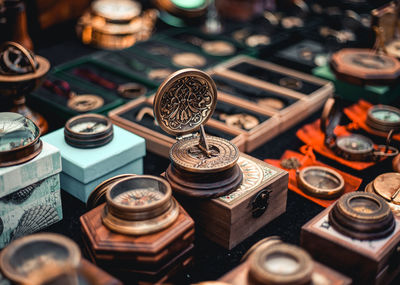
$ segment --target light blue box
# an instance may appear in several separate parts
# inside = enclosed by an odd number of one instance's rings
[[[60,178],[61,176],[61,188],[74,196],[82,201],[86,203],[89,196],[93,189],[102,182],[112,177],[122,174],[130,173],[141,174],[143,173],[143,164],[142,159],[137,159],[137,160],[121,167],[87,184],[84,184],[65,173],[61,173]],[[79,189],[79,191],[76,190]]]
[[[11,241],[18,238],[41,230],[63,219],[60,191],[60,178],[59,173],[51,176],[19,190],[0,198],[0,248],[4,247]]]
[[[25,163],[13,166],[0,168],[0,198],[39,181],[55,174],[61,172],[61,157],[60,152],[57,148],[50,144],[43,142],[43,145],[41,153],[33,159]]]
[[[101,182],[113,176],[124,173],[128,173],[143,174],[143,164],[142,159],[145,155],[145,140],[138,136],[119,127],[114,125],[114,137],[111,142],[101,147],[90,149],[84,149],[72,147],[65,142],[63,128],[55,131],[43,137],[42,139],[60,149],[62,159],[61,188],[86,203],[87,198],[92,190]]]

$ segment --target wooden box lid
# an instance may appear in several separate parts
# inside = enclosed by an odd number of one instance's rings
[[[131,265],[136,263],[143,264],[150,264],[163,263],[178,252],[187,247],[194,241],[194,221],[180,205],[180,212],[176,221],[169,227],[159,232],[151,234],[139,236],[134,236],[124,235],[112,232],[102,224],[101,215],[105,204],[103,204],[83,215],[80,219],[84,238],[86,241],[88,249],[96,260],[107,260],[118,263],[122,260]]]

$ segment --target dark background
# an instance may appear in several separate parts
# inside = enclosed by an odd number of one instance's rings
[[[301,226],[324,209],[323,208],[291,191],[288,190],[287,211],[283,214],[230,251],[223,248],[209,241],[200,234],[196,234],[195,248],[194,252],[195,262],[194,266],[177,276],[174,282],[181,284],[210,280],[215,280],[232,269],[240,263],[240,259],[249,247],[261,239],[273,235],[279,235],[283,241],[294,244],[299,244]],[[69,21],[52,27],[42,32],[31,20],[31,35],[34,42],[36,53],[49,59],[53,66],[98,51],[97,49],[83,45],[75,36],[75,21]],[[60,233],[71,238],[82,247],[79,217],[86,212],[85,205],[80,201],[62,190],[63,220],[45,230]],[[297,150],[304,144],[295,135],[298,128],[319,118],[321,111],[319,110],[308,118],[249,154],[260,159],[272,158],[279,159],[286,149]],[[364,179],[360,189],[364,189],[365,185],[375,178],[379,174],[392,171],[390,158],[363,171],[354,170],[317,154],[317,159],[338,169]],[[160,175],[166,168],[170,162],[166,159],[147,152],[144,162],[144,174]],[[372,138],[376,143],[383,144],[385,139],[359,132]],[[158,24],[158,30],[164,30],[169,28],[162,24]],[[56,118],[46,117],[50,124]],[[34,109],[40,109],[40,106],[30,105]],[[400,284],[400,278],[392,284]],[[374,1],[380,4],[388,1]],[[35,10],[30,10],[28,5],[29,15]]]

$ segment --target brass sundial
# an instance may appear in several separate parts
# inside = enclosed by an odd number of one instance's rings
[[[185,195],[199,197],[217,197],[225,195],[235,190],[242,180],[242,173],[237,164],[239,156],[239,149],[229,141],[219,137],[206,135],[203,126],[214,112],[217,99],[216,85],[209,75],[199,70],[190,68],[180,70],[170,75],[160,86],[155,96],[154,103],[154,112],[157,122],[164,131],[177,137],[177,142],[171,147],[169,155],[171,163],[166,172],[166,176],[175,192]]]

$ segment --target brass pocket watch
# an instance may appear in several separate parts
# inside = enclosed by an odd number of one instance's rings
[[[39,155],[42,149],[42,142],[40,139],[40,130],[31,120],[17,113],[3,112],[0,115],[0,167],[5,167],[23,163],[30,160]]]
[[[48,284],[49,279],[57,277],[58,274],[69,271],[74,272],[80,264],[81,258],[81,253],[78,246],[73,241],[68,238],[58,234],[45,233],[31,235],[15,240],[0,252],[0,268],[5,277],[16,284]],[[74,282],[66,284],[78,284],[78,276],[72,276]]]
[[[387,145],[378,145],[376,148],[372,140],[362,135],[357,134],[353,134],[341,136],[336,136],[334,133],[335,127],[339,125],[342,114],[339,101],[329,97],[325,105],[322,113],[320,126],[321,130],[325,135],[325,144],[339,156],[347,160],[358,161],[375,161],[380,159],[383,157],[391,157],[398,154],[398,150],[395,148],[389,145],[392,136],[392,132],[388,134],[387,141]]]
[[[349,237],[361,240],[371,240],[384,238],[392,233],[395,227],[395,220],[392,212],[385,200],[375,194],[362,192],[352,192],[344,195],[338,200],[329,213],[329,222],[335,230]]]
[[[161,230],[171,225],[177,218],[179,214],[179,208],[177,203],[172,196],[171,186],[164,179],[148,175],[138,175],[124,178],[118,180],[110,186],[106,193],[106,205],[102,214],[102,221],[105,226],[111,230],[122,234],[133,235],[140,235],[153,233]]]
[[[300,171],[297,172],[297,181],[299,186],[303,191],[312,196],[324,199],[333,199],[339,197],[343,192],[345,183],[343,177],[337,172],[329,168],[320,166],[308,166],[310,167],[305,167]]]
[[[217,91],[214,81],[204,72],[194,69],[182,69],[172,74],[160,85],[154,99],[154,114],[159,125],[166,133],[176,136],[177,140],[170,149],[169,156],[171,163],[166,172],[166,177],[175,192],[184,195],[195,197],[207,198],[223,196],[235,190],[240,184],[243,178],[242,172],[237,164],[239,153],[238,148],[228,140],[222,138],[206,135],[203,126],[212,115],[215,109],[217,98]],[[193,133],[199,130],[199,133]]]
[[[365,192],[377,194],[385,200],[395,215],[400,215],[400,173],[390,172],[392,173],[385,173],[378,176],[371,182],[365,187]]]
[[[389,132],[392,130],[396,132],[400,130],[400,109],[391,106],[383,105],[375,105],[369,109],[367,115],[366,124],[370,127],[376,130],[384,132]]]
[[[102,115],[96,114],[86,114],[82,115],[76,116],[67,121],[65,125],[64,132],[64,137],[66,142],[70,145],[74,147],[81,148],[94,148],[102,146],[110,142],[113,138],[113,125],[110,119]]]
[[[249,249],[249,250],[244,256],[244,258],[248,258],[249,268],[247,279],[250,282],[247,284],[291,284],[295,285],[308,284],[313,284],[313,277],[314,263],[310,255],[302,249],[296,246],[284,243],[278,237],[269,237],[259,242]]]

